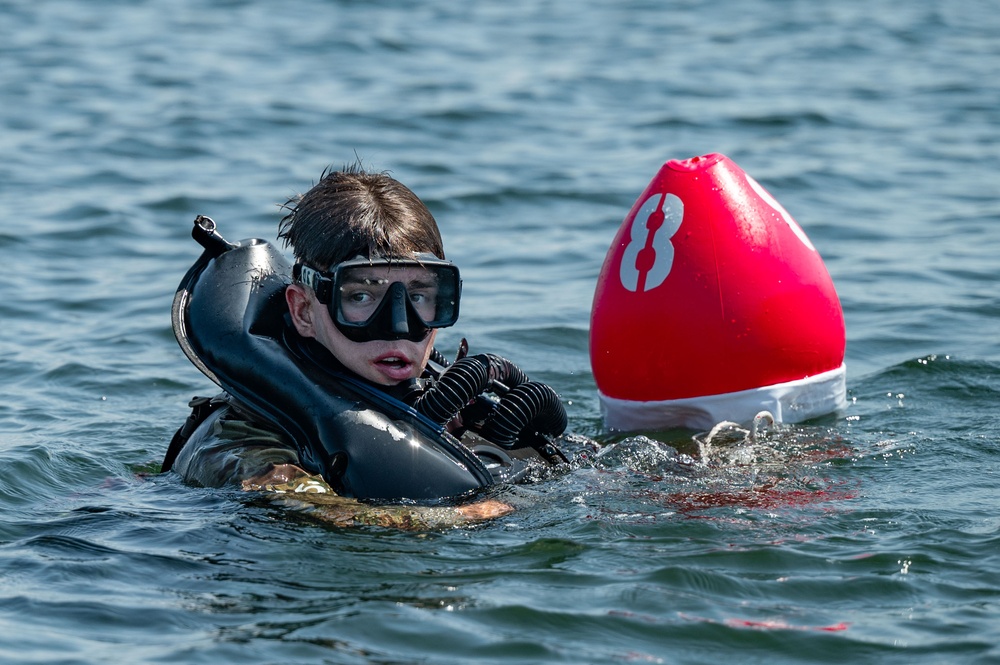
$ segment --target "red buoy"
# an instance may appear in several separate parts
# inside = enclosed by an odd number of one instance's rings
[[[797,422],[845,407],[845,328],[842,310],[832,281],[818,252],[788,212],[758,183],[724,155],[710,154],[689,159],[667,161],[637,200],[618,231],[599,276],[591,314],[590,355],[606,427],[623,430],[660,429],[675,427],[706,428],[724,420],[748,422],[761,410],[769,410],[778,421]]]

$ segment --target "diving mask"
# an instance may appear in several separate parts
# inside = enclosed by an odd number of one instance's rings
[[[313,289],[320,303],[326,304],[337,328],[350,340],[356,342],[405,339],[417,342],[425,339],[431,329],[452,326],[458,318],[461,289],[459,269],[452,263],[429,254],[417,254],[414,259],[355,258],[338,264],[327,272],[321,272],[304,264],[295,264],[295,278]]]

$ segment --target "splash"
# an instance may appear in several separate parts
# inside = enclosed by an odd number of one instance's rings
[[[828,471],[836,462],[855,454],[851,447],[827,430],[778,424],[769,412],[761,411],[747,428],[735,422],[720,422],[710,430],[692,435],[686,441],[672,440],[672,445],[645,435],[632,436],[598,450],[592,457],[592,464],[603,473],[597,478],[602,490],[590,493],[603,495],[602,513],[624,519],[631,515],[644,520],[676,515],[692,518],[729,519],[746,511],[773,513],[815,506],[827,506],[856,497],[855,488]]]

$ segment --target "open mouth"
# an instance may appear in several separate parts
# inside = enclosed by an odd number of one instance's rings
[[[373,366],[381,375],[393,382],[409,379],[416,369],[414,362],[405,353],[401,353],[394,350],[389,351],[374,359]]]

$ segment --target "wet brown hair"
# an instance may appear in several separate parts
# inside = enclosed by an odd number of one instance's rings
[[[392,259],[411,258],[414,253],[428,252],[444,259],[443,243],[435,219],[421,200],[409,189],[383,172],[368,172],[357,164],[338,171],[325,170],[318,183],[303,195],[293,197],[282,206],[288,211],[279,224],[279,238],[292,247],[296,260],[319,270],[327,270],[338,263],[359,256],[371,257],[378,256]]]

